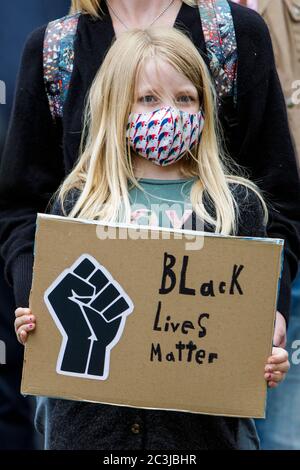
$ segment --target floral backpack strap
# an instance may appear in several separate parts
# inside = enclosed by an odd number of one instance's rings
[[[211,70],[215,83],[220,105],[223,98],[232,97],[235,106],[237,102],[237,71],[238,57],[237,44],[234,24],[229,3],[225,0],[199,0],[199,7],[202,25]]]
[[[74,43],[80,12],[73,15],[69,15],[51,22],[47,26],[45,34],[43,56],[44,80],[51,114],[54,119],[62,117],[64,103],[66,98],[73,69],[74,53]]]

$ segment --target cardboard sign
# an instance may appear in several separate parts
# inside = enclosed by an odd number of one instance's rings
[[[21,393],[144,408],[177,410],[208,414],[247,417],[264,417],[266,392],[264,366],[271,351],[278,285],[281,269],[282,240],[220,236],[183,230],[151,229],[144,227],[107,226],[100,223],[43,214],[38,214],[35,244],[34,274],[29,306],[37,319],[36,331],[31,334],[26,346]]]

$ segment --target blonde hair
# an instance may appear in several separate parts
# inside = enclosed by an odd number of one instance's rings
[[[92,16],[98,17],[100,13],[101,4],[101,0],[72,0],[71,7],[71,13],[81,12],[84,13],[89,14]],[[183,2],[191,6],[196,6],[197,4],[197,0],[183,0]]]
[[[266,210],[265,204],[255,184],[240,176],[235,176],[229,171],[230,165],[229,159],[223,155],[219,142],[216,123],[216,99],[213,86],[206,65],[195,47],[185,34],[173,28],[156,27],[145,30],[131,30],[120,35],[108,52],[94,80],[88,96],[80,156],[74,168],[57,191],[62,207],[69,191],[73,188],[80,188],[81,194],[68,216],[90,219],[97,219],[107,222],[121,222],[130,223],[131,211],[128,189],[129,181],[135,186],[140,187],[133,171],[129,144],[126,140],[126,128],[135,94],[136,79],[145,61],[150,58],[157,58],[167,62],[191,81],[197,89],[205,116],[205,122],[200,143],[190,156],[181,160],[183,175],[196,177],[191,190],[190,196],[192,207],[199,217],[213,226],[216,232],[227,235],[236,233],[238,207],[228,183],[242,184],[257,194]],[[213,204],[215,213],[212,217],[205,208],[202,200],[205,194]]]

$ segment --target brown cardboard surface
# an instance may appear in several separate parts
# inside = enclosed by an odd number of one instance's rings
[[[146,408],[177,410],[209,414],[248,417],[264,417],[266,393],[264,366],[271,350],[278,281],[281,265],[282,241],[205,235],[198,233],[193,236],[204,244],[201,250],[187,250],[188,233],[155,229],[150,233],[158,239],[142,239],[139,234],[146,236],[147,229],[130,229],[131,238],[119,239],[122,229],[116,228],[117,239],[99,239],[99,231],[104,225],[79,220],[39,214],[36,231],[34,273],[30,302],[30,306],[37,319],[36,331],[30,335],[25,352],[21,393]],[[79,277],[74,274],[74,264],[86,259],[97,262],[95,273],[104,272],[129,308],[121,316],[105,319],[105,289],[93,297],[93,309],[89,305],[90,298],[80,296],[76,282],[88,284],[91,291],[94,278],[84,280],[82,270]],[[82,315],[94,322],[91,335],[80,329],[79,339],[82,345],[69,348],[68,359],[56,312],[62,318],[76,322]],[[106,355],[105,368],[95,373],[97,362],[97,349],[105,336],[110,334],[112,339],[119,335],[118,341]],[[177,259],[172,269],[176,277],[175,288],[168,293],[159,292],[163,284],[164,260],[171,263]],[[78,363],[85,358],[86,368],[80,372],[82,376],[72,376],[63,364]],[[73,265],[68,291],[64,291],[61,282]],[[174,274],[165,276],[165,288],[170,287]],[[55,306],[52,312],[50,299],[55,299]],[[60,289],[59,293],[52,287],[55,282]]]

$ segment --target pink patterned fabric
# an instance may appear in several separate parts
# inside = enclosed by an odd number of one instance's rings
[[[191,150],[200,139],[204,125],[204,119],[202,111],[192,114],[178,110],[172,107],[164,107],[152,112],[140,113],[131,113],[129,117],[127,129],[127,138],[129,138],[130,144],[136,153],[158,165],[165,166],[176,162],[185,154],[187,150]]]

